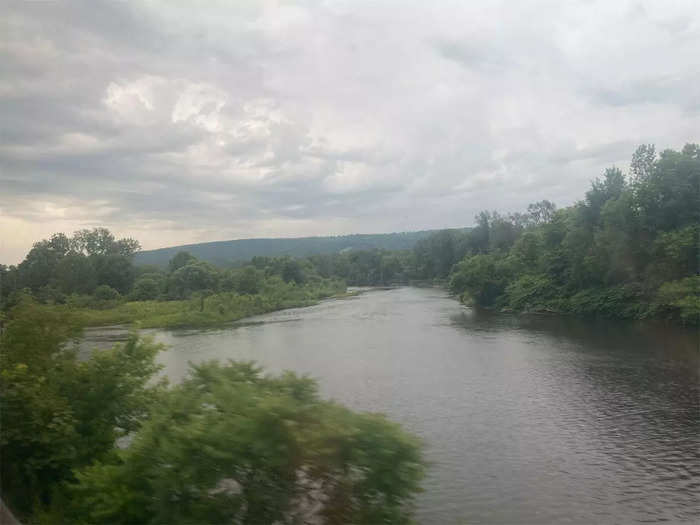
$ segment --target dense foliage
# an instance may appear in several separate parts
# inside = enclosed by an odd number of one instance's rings
[[[485,211],[478,214],[473,228],[440,231],[417,241],[412,251],[392,252],[375,250],[311,256],[309,260],[321,275],[342,277],[351,285],[380,285],[447,281],[452,291],[464,300],[481,306],[522,311],[542,311],[629,318],[657,317],[678,319],[685,323],[698,323],[700,313],[700,149],[691,143],[680,152],[669,150],[657,155],[653,146],[643,145],[634,153],[629,172],[626,176],[617,167],[606,170],[602,179],[595,180],[583,200],[570,207],[558,210],[554,204],[545,200],[530,205],[525,213],[503,214]]]
[[[322,523],[404,523],[408,517],[406,503],[418,489],[422,468],[417,442],[380,416],[356,414],[336,404],[319,400],[314,382],[287,372],[279,377],[265,377],[250,363],[222,365],[210,363],[195,366],[190,378],[171,392],[128,449],[120,452],[114,461],[99,463],[77,474],[80,482],[74,489],[74,514],[86,523],[111,523],[115,524],[150,523],[186,524],[199,523],[302,523],[322,516]]]
[[[150,407],[162,387],[159,383],[148,383],[157,369],[153,359],[160,347],[132,336],[125,345],[79,359],[75,349],[65,343],[80,332],[71,312],[48,311],[39,307],[30,297],[24,297],[9,313],[9,319],[0,339],[0,424],[0,455],[2,459],[2,496],[19,515],[40,514],[51,511],[52,499],[62,491],[63,484],[73,479],[73,471],[111,454],[118,438],[138,429],[149,413]]]
[[[674,317],[688,323],[697,323],[700,315],[700,148],[696,145],[686,145],[681,152],[667,150],[657,156],[652,146],[642,146],[635,152],[627,178],[618,168],[607,169],[602,179],[594,181],[584,200],[571,207],[547,213],[524,221],[521,216],[502,217],[496,214],[482,214],[476,227],[466,234],[466,256],[453,268],[450,285],[454,292],[479,305],[519,310],[569,312],[580,314],[598,314],[610,317]]]
[[[408,519],[410,497],[417,491],[422,472],[419,443],[381,416],[357,414],[319,398],[314,381],[288,373],[276,378],[264,376],[250,363],[219,365],[211,362],[194,368],[189,379],[173,389],[152,379],[159,368],[153,360],[160,347],[134,335],[123,345],[80,357],[68,342],[80,332],[73,311],[42,308],[31,297],[23,297],[11,311],[0,341],[0,455],[2,459],[2,499],[27,523],[296,523],[299,517],[317,515],[327,523],[403,523]]]
[[[345,293],[346,287],[342,278],[321,276],[307,259],[257,257],[253,264],[224,269],[199,260],[187,252],[179,252],[171,260],[166,271],[158,267],[135,266],[132,261],[133,253],[113,248],[126,245],[133,250],[139,246],[135,241],[115,241],[108,230],[98,229],[91,232],[77,232],[72,239],[60,234],[36,243],[23,262],[16,267],[0,267],[0,307],[6,309],[16,304],[23,295],[30,294],[48,310],[73,312],[75,318],[86,325],[138,322],[144,327],[207,326],[235,320],[244,317],[289,307],[310,305],[322,298]],[[86,251],[77,239],[94,238],[103,242],[93,242]]]
[[[103,309],[114,306],[109,313],[92,312],[86,317],[107,322],[142,320],[146,326],[172,326],[190,324],[211,324],[288,306],[303,305],[343,291],[345,286],[372,286],[449,282],[451,290],[465,300],[483,306],[525,311],[547,311],[635,318],[668,317],[695,324],[700,316],[699,238],[700,234],[699,147],[691,144],[679,151],[667,150],[658,155],[652,146],[642,146],[634,153],[628,175],[613,167],[593,183],[583,200],[563,210],[546,200],[531,204],[525,213],[480,212],[472,228],[447,230],[410,236],[411,249],[390,251],[382,248],[350,249],[301,257],[255,255],[250,262],[227,268],[219,268],[186,252],[174,253],[166,270],[159,266],[132,267],[129,260],[139,243],[129,240],[116,241],[107,230],[77,232],[72,240],[61,234],[37,243],[19,267],[0,267],[0,302],[12,305],[12,294],[26,287],[42,302],[65,303]],[[166,301],[186,301],[179,305],[162,303]]]
[[[279,278],[265,280],[257,294],[240,294],[236,292],[226,292],[208,293],[204,291],[191,294],[188,298],[179,300],[161,300],[117,301],[95,302],[93,298],[76,298],[76,301],[70,300],[65,304],[39,305],[41,309],[55,311],[71,311],[82,326],[97,326],[127,323],[136,323],[143,328],[166,327],[197,327],[214,326],[259,314],[286,308],[312,305],[322,298],[339,295],[346,290],[343,282],[331,280],[323,280],[318,283],[310,283],[300,286],[285,282]]]
[[[107,229],[98,228],[91,230],[82,230],[69,237],[61,233],[53,235],[50,239],[37,242],[24,259],[17,267],[0,266],[0,301],[7,298],[12,292],[25,288],[31,291],[36,297],[50,301],[61,300],[68,294],[93,294],[98,287],[102,290],[109,288],[119,294],[127,293],[131,288],[135,275],[132,261],[133,255],[141,248],[137,241],[127,238],[117,240]]]
[[[0,266],[0,441],[2,498],[26,520],[41,523],[296,523],[306,520],[327,523],[404,523],[408,518],[408,503],[417,489],[423,471],[417,442],[380,416],[356,414],[319,398],[314,382],[291,374],[268,378],[250,363],[206,364],[194,367],[188,380],[173,389],[155,380],[157,345],[133,335],[126,344],[80,357],[71,342],[85,325],[137,322],[144,326],[174,326],[215,324],[281,308],[307,304],[344,291],[346,285],[385,285],[418,282],[446,282],[462,299],[482,306],[521,311],[547,311],[635,318],[664,317],[695,324],[700,321],[700,146],[687,144],[682,151],[667,150],[658,155],[650,145],[636,150],[628,174],[610,167],[577,204],[560,210],[547,200],[533,204],[522,214],[479,213],[473,229],[443,230],[416,241],[412,250],[349,250],[301,258],[256,256],[249,263],[221,269],[186,252],[175,253],[167,267],[133,265],[137,241],[115,238],[107,229],[83,230],[70,237],[58,234],[37,243],[17,267]],[[130,445],[119,450],[117,440],[127,437]]]

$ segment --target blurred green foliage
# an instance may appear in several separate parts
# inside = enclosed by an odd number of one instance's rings
[[[251,363],[230,363],[226,366],[213,362],[194,366],[189,378],[172,390],[130,446],[110,460],[90,466],[77,474],[79,483],[72,488],[72,514],[76,522],[125,524],[138,523],[301,523],[315,516],[324,518],[324,523],[407,523],[411,498],[418,490],[423,471],[419,442],[379,415],[356,414],[336,404],[319,399],[315,382],[288,372],[278,377],[265,376]]]
[[[73,480],[73,471],[113,452],[115,440],[138,429],[148,414],[154,400],[162,390],[162,384],[150,382],[158,367],[154,362],[154,357],[161,347],[133,335],[126,344],[79,359],[73,347],[67,343],[80,334],[78,319],[71,310],[48,309],[39,305],[30,296],[24,296],[8,314],[5,327],[0,338],[0,422],[2,426],[0,441],[2,496],[10,506],[22,516],[35,515],[50,511],[55,494],[62,491],[64,483]]]
[[[306,518],[323,517],[326,523],[407,523],[423,472],[420,442],[380,415],[354,413],[335,403],[321,400],[314,381],[287,372],[278,377],[265,376],[252,363],[206,363],[194,366],[189,377],[174,389],[154,378],[159,369],[154,358],[160,347],[133,334],[125,344],[79,356],[70,340],[80,335],[80,314],[69,308],[42,305],[25,295],[7,314],[6,327],[0,339],[0,447],[3,500],[27,523],[68,524],[117,523],[297,523]]]

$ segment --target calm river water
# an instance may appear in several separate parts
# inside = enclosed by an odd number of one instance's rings
[[[205,331],[155,331],[156,339],[170,346],[159,358],[173,382],[187,374],[188,361],[240,359],[258,361],[272,371],[289,369],[318,378],[322,394],[359,410],[382,412],[423,438],[430,467],[417,508],[417,521],[427,524],[498,523],[614,523],[700,520],[700,346],[698,332],[651,325],[587,321],[558,317],[520,316],[479,312],[461,306],[439,289],[404,288],[370,292],[349,299],[327,301],[312,307],[267,314],[230,328]],[[94,332],[87,335],[94,342],[109,334]]]

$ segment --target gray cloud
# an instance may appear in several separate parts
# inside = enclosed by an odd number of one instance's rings
[[[565,206],[581,196],[590,181],[611,164],[625,166],[636,144],[653,142],[661,149],[699,140],[700,18],[691,2],[523,2],[503,4],[396,2],[211,3],[206,9],[173,2],[13,2],[4,10],[0,30],[0,262],[18,262],[34,240],[56,231],[101,225],[142,240],[146,247],[239,237],[389,231],[469,225],[479,209],[516,210],[545,197]]]

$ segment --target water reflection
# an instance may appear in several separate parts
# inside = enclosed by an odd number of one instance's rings
[[[566,466],[574,456],[576,469],[564,469],[560,472],[580,484],[579,488],[593,488],[594,481],[600,483],[600,489],[591,491],[587,496],[591,502],[606,503],[595,515],[610,519],[632,510],[634,518],[683,520],[699,516],[700,462],[700,378],[697,330],[681,330],[658,323],[618,322],[544,316],[512,316],[469,309],[453,316],[454,324],[468,331],[512,334],[543,351],[529,353],[535,364],[533,381],[537,386],[535,414],[549,413],[557,427],[551,431],[559,437],[547,454],[552,461]]]

